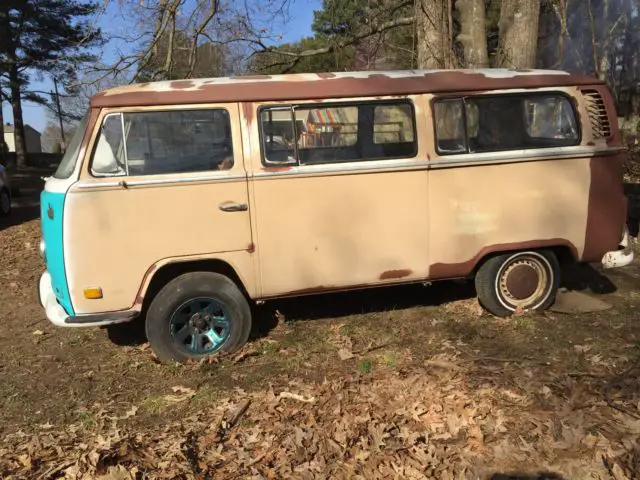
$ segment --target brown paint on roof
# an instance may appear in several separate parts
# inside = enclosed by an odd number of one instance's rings
[[[171,82],[171,88],[176,90],[187,89],[195,88],[197,85],[193,80],[177,80]],[[151,84],[146,84],[149,85],[153,85]]]
[[[589,76],[558,73],[520,74],[516,71],[494,69],[495,75],[486,75],[488,71],[468,70],[415,71],[399,72],[354,72],[343,74],[298,74],[244,77],[171,81],[168,88],[165,82],[153,82],[143,88],[138,85],[131,85],[103,91],[92,98],[91,105],[96,107],[137,106],[167,104],[185,104],[215,102],[245,102],[301,100],[305,99],[342,98],[356,96],[397,95],[472,91],[481,91],[510,88],[533,88],[604,84],[601,80]]]

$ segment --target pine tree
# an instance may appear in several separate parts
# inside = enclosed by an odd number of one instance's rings
[[[8,79],[11,103],[14,117],[17,167],[26,166],[26,153],[21,100],[28,97],[29,74],[35,72],[45,72],[55,76],[63,82],[72,80],[79,64],[94,60],[94,56],[87,53],[88,48],[100,43],[101,35],[100,30],[92,27],[85,19],[93,15],[99,7],[99,3],[77,0],[1,0],[0,5],[0,74]],[[31,97],[37,101],[45,102],[43,97]]]

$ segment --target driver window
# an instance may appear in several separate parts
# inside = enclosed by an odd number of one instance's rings
[[[99,136],[96,148],[94,152],[92,164],[92,171],[96,174],[113,176],[124,175],[126,172],[124,151],[122,137],[122,118],[120,114],[113,114],[106,117],[103,123]]]

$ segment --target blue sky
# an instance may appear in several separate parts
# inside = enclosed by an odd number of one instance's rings
[[[311,34],[311,25],[313,18],[313,11],[320,8],[321,0],[292,0],[289,11],[289,20],[287,24],[280,26],[279,30],[283,37],[282,42],[291,42]],[[22,102],[24,121],[40,132],[44,130],[48,122],[46,109],[39,105],[28,102]],[[108,10],[98,24],[106,34],[114,31],[123,24],[119,16],[119,12],[116,1],[112,1]],[[50,78],[42,81],[32,81],[30,85],[31,89],[47,92],[53,90],[53,84]],[[114,50],[115,44],[108,44],[104,47],[102,58],[107,62],[114,59]],[[4,102],[3,109],[4,121],[13,123],[12,111],[9,105]]]

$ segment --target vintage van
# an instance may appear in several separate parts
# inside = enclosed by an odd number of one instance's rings
[[[626,224],[626,200],[623,193],[622,164],[626,154],[621,144],[612,97],[603,81],[562,71],[489,69],[485,70],[395,71],[255,76],[142,83],[113,88],[95,95],[56,173],[47,180],[41,196],[43,252],[47,267],[39,282],[39,297],[50,322],[63,327],[105,326],[144,316],[150,345],[161,360],[185,362],[221,351],[232,352],[247,342],[252,325],[252,304],[274,298],[415,282],[473,278],[481,304],[497,316],[548,308],[554,301],[562,265],[568,262],[600,262],[606,267],[623,267],[633,260]]]

